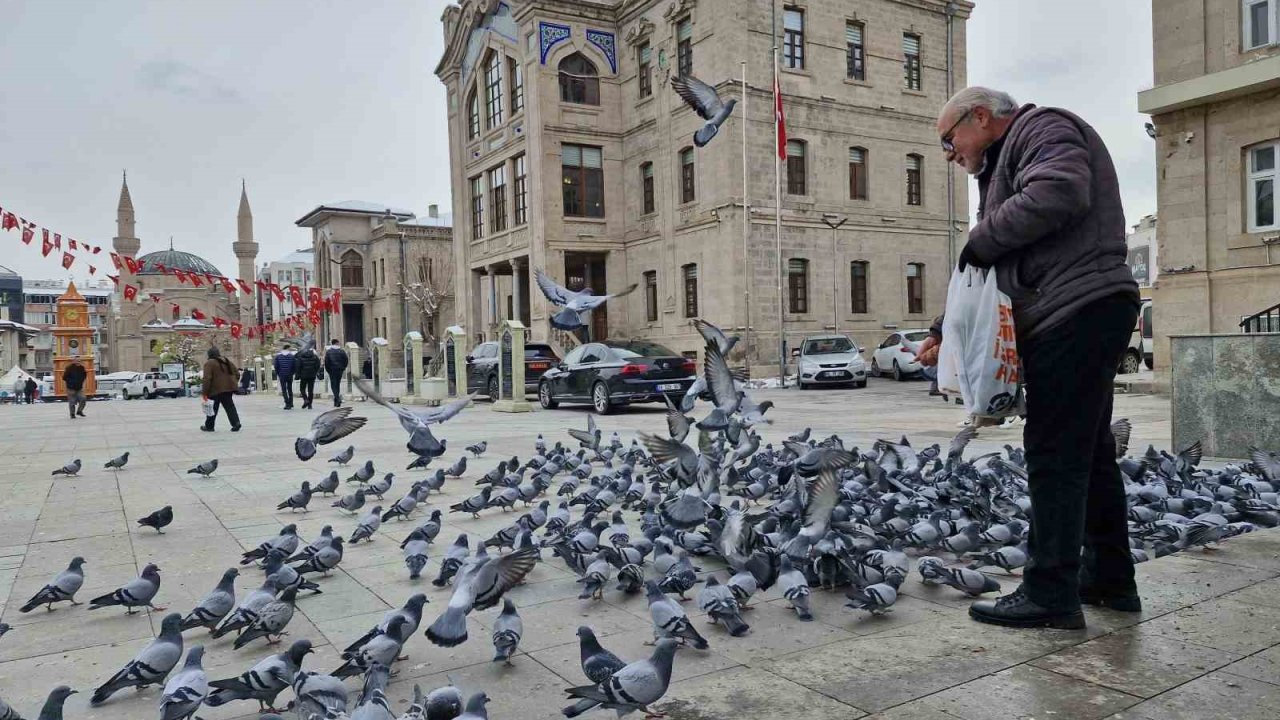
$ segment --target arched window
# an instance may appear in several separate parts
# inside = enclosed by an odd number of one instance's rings
[[[503,95],[501,85],[502,67],[501,56],[496,52],[490,52],[484,67],[485,96],[487,125],[490,129],[500,126],[503,121]]]
[[[480,132],[480,124],[479,101],[473,88],[467,97],[467,135],[468,139],[474,139],[478,137]]]
[[[562,60],[558,65],[561,102],[591,105],[600,105],[599,82],[598,71],[594,64],[580,53],[573,53]]]
[[[354,250],[348,250],[341,257],[341,283],[343,287],[364,287],[363,264],[363,260],[359,253]]]

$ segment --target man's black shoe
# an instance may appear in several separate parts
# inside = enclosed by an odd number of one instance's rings
[[[1092,588],[1081,587],[1079,591],[1080,602],[1087,605],[1104,607],[1121,612],[1142,612],[1142,605],[1140,597],[1135,593],[1108,593]]]
[[[202,425],[201,427],[200,425],[200,430],[206,432],[214,432],[214,429],[210,427]]]
[[[241,429],[241,425],[236,425],[231,428],[232,433],[233,432],[239,432]]]
[[[1055,610],[1044,607],[1034,602],[1019,589],[1009,595],[993,600],[980,600],[971,605],[969,611],[970,617],[980,622],[1011,627],[1026,628],[1083,629],[1085,625],[1084,615],[1080,609],[1070,610]]]
[[[86,417],[83,411],[78,411],[77,414],[78,417]]]

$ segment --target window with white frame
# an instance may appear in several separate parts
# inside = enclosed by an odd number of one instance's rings
[[[1277,33],[1279,29],[1277,24],[1280,0],[1242,0],[1242,50],[1249,50],[1278,43]]]
[[[1280,172],[1278,168],[1280,157],[1280,141],[1273,141],[1266,144],[1252,147],[1247,150],[1246,164],[1247,178],[1247,223],[1249,232],[1256,232],[1277,229],[1280,225],[1277,221],[1275,206],[1276,185],[1280,183]]]

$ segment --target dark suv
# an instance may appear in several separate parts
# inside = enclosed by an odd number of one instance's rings
[[[469,393],[482,392],[495,401],[499,398],[499,359],[500,347],[498,342],[492,341],[477,345],[466,358],[467,370],[467,388]],[[559,358],[549,344],[530,343],[525,345],[525,394],[536,394],[541,376],[559,362]]]

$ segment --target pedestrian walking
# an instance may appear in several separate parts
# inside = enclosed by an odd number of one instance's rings
[[[26,403],[32,405],[35,399],[38,386],[34,378],[28,377],[24,386]]]
[[[13,388],[13,404],[16,405],[20,404],[24,401],[26,393],[26,386],[25,379],[21,377],[16,379]]]
[[[309,343],[296,357],[296,372],[299,382],[299,390],[302,400],[302,409],[310,409],[313,405],[315,381],[321,369],[321,360]]]
[[[73,360],[63,371],[63,380],[67,393],[67,401],[72,421],[78,417],[85,417],[84,410],[86,403],[86,398],[83,390],[87,377],[87,372],[84,366],[77,360]]]
[[[1114,165],[1101,137],[1087,122],[1064,109],[1017,104],[1007,93],[972,86],[959,92],[946,103],[936,124],[946,158],[977,178],[980,194],[978,217],[957,264],[994,270],[1000,289],[1010,297],[1027,395],[1024,437],[1031,508],[1030,555],[1019,590],[998,599],[974,602],[969,614],[978,621],[1017,627],[1084,628],[1081,602],[1124,611],[1141,611],[1127,533],[1125,489],[1115,460],[1116,444],[1110,428],[1114,376],[1139,311],[1139,291],[1126,262],[1125,223]],[[927,365],[936,363],[942,325],[935,323],[934,333],[921,347],[920,357]]]
[[[326,350],[323,358],[324,372],[328,377],[334,400],[334,407],[341,407],[341,380],[347,368],[349,360],[346,352],[341,347],[338,339],[334,338],[330,342],[329,346]]]
[[[241,428],[241,421],[233,399],[237,383],[237,370],[233,363],[225,358],[216,347],[210,347],[207,353],[207,359],[203,367],[203,376],[202,395],[204,400],[214,401],[214,414],[206,416],[201,431],[213,432],[219,409],[224,409],[232,432],[238,432]]]
[[[281,394],[284,400],[284,410],[293,410],[293,389],[292,384],[296,366],[296,357],[290,345],[286,343],[283,348],[274,358],[273,365],[279,382]]]
[[[240,371],[239,381],[241,393],[246,395],[250,393],[250,387],[254,379],[253,372],[250,368],[246,367]]]

